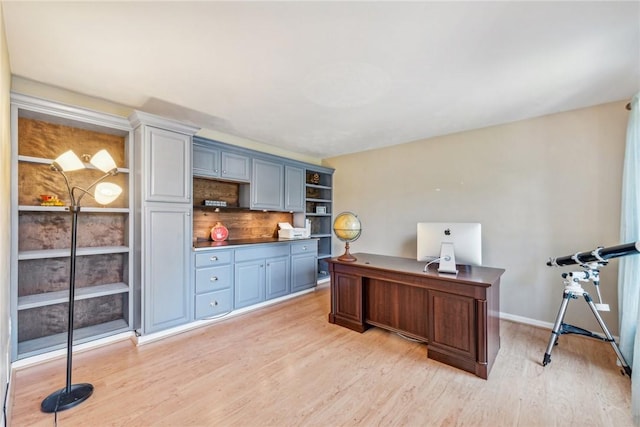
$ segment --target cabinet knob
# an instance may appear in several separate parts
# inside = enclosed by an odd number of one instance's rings
[[[216,256],[211,256],[210,259],[210,261],[217,261],[218,259],[218,257]]]
[[[306,251],[308,249],[306,248],[308,247],[304,246],[301,248]]]
[[[218,280],[219,279],[215,276],[212,276],[210,279],[211,282],[214,282]]]
[[[210,302],[210,306],[212,307],[216,307],[218,304],[217,300],[213,300],[215,301]]]

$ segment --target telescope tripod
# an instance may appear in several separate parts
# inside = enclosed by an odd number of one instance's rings
[[[603,264],[597,263],[582,264],[585,270],[581,271],[562,274],[564,285],[563,299],[551,333],[551,336],[541,365],[545,366],[551,362],[551,354],[553,347],[557,344],[559,336],[563,334],[578,334],[610,343],[620,362],[625,374],[631,377],[632,370],[624,358],[619,348],[598,311],[598,310],[609,311],[608,305],[602,303],[599,287],[599,270],[596,268]],[[581,296],[584,298],[604,333],[605,337],[599,335],[578,327],[567,324],[563,322],[569,302],[573,299],[577,299]],[[580,282],[592,281],[596,289],[600,303],[596,305],[587,291],[583,289]]]

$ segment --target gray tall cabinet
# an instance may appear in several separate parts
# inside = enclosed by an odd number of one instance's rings
[[[134,128],[135,150],[135,207],[136,251],[134,266],[135,282],[138,286],[136,296],[141,302],[135,315],[134,328],[144,335],[189,322],[192,316],[191,286],[190,274],[191,270],[190,257],[192,242],[192,199],[191,192],[192,174],[191,163],[192,138],[198,128],[137,111],[129,117]]]

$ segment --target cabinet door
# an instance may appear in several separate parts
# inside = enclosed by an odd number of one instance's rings
[[[190,320],[190,272],[191,220],[190,208],[163,207],[149,207],[145,209],[144,251],[143,286],[145,333],[150,333],[185,323]]]
[[[253,159],[251,193],[251,202],[250,207],[254,209],[283,210],[284,206],[284,164],[260,159]]]
[[[315,255],[294,255],[291,259],[292,264],[291,265],[291,291],[295,292],[316,286],[317,276],[317,259]]]
[[[355,275],[335,271],[331,273],[331,311],[329,318],[330,323],[334,323],[351,329],[362,333],[367,327],[364,320],[363,310],[362,283],[362,277]]]
[[[429,305],[428,312],[429,346],[433,351],[462,357],[472,362],[476,361],[476,344],[475,307],[475,300],[472,298],[433,290],[429,290]]]
[[[216,177],[220,177],[220,150],[209,147],[204,147],[200,145],[194,144],[193,149],[193,176]]]
[[[266,260],[266,271],[265,281],[266,295],[265,299],[269,299],[286,295],[290,292],[290,271],[289,256],[273,258]]]
[[[265,295],[265,264],[264,260],[235,263],[234,309],[237,309],[264,301]]]
[[[146,201],[152,201],[182,203],[191,203],[191,184],[192,178],[191,169],[191,136],[179,133],[147,126],[145,130],[145,168],[147,172],[145,176],[146,182]]]
[[[304,169],[287,165],[285,168],[285,182],[284,205],[284,210],[295,212],[304,212],[305,208],[304,198],[305,194],[305,174]]]
[[[223,151],[221,153],[221,165],[220,178],[246,182],[250,182],[250,161],[249,157],[240,154]]]

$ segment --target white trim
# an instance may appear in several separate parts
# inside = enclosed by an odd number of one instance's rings
[[[512,322],[520,323],[543,328],[551,330],[553,327],[553,323],[549,322],[545,322],[538,320],[502,312],[500,312],[500,319],[505,320],[514,321]]]
[[[300,296],[308,293],[315,292],[315,287],[277,298],[229,312],[229,313],[209,319],[198,320],[179,326],[154,333],[132,337],[132,340],[138,345],[142,345],[160,340],[170,336],[185,332],[202,327],[223,321],[262,308]]]
[[[12,363],[11,366],[12,370],[16,370],[21,369],[46,362],[55,359],[66,357],[67,352],[66,348],[57,350],[18,360]],[[77,353],[93,349],[131,338],[135,334],[131,331],[128,331],[103,338],[76,345],[73,348],[73,352]]]
[[[510,314],[501,312],[500,317],[501,320],[506,320],[527,325],[541,328],[550,330],[549,331],[550,334],[552,330],[554,325],[552,322],[545,322],[520,316]],[[592,333],[604,337],[604,331],[600,330],[598,331],[589,331]],[[616,344],[619,344],[619,337],[612,334],[612,336],[616,342]]]

